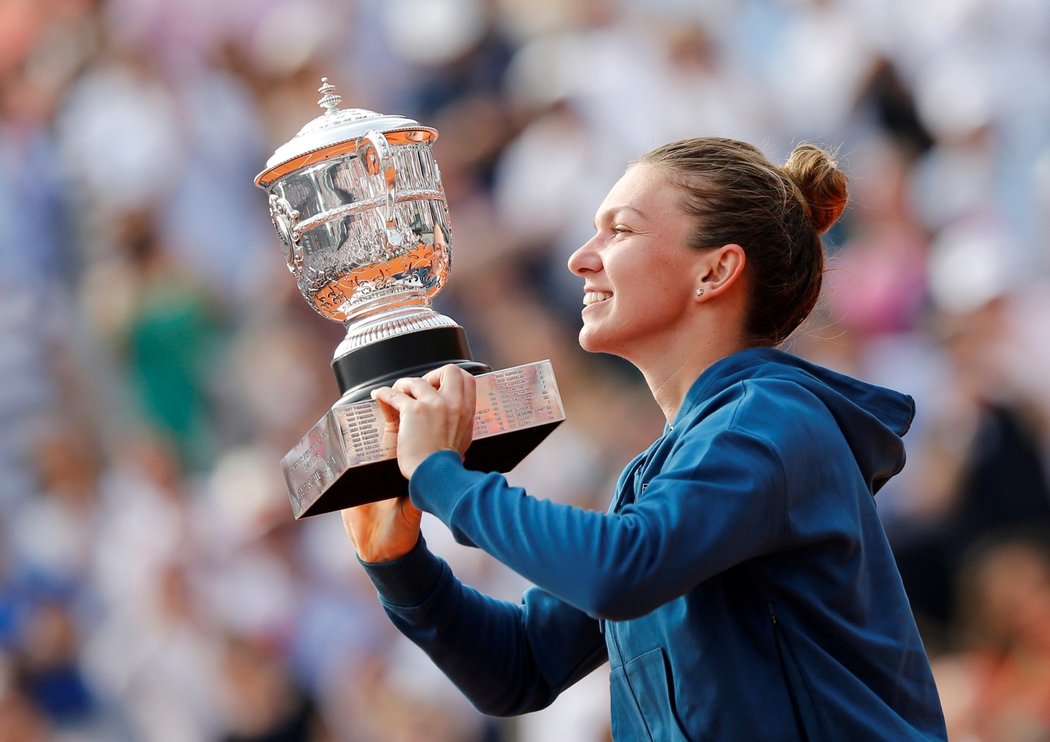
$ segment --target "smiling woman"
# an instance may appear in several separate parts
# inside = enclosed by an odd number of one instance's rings
[[[820,291],[824,255],[820,235],[840,216],[847,200],[847,182],[826,150],[801,144],[782,168],[772,164],[751,144],[705,137],[662,146],[630,166],[597,210],[594,235],[571,256],[568,268],[583,280],[582,348],[624,356],[641,370],[667,421],[664,434],[626,466],[605,514],[532,497],[496,474],[465,470],[461,456],[470,442],[475,396],[474,378],[452,365],[372,392],[384,410],[411,495],[345,510],[344,524],[388,614],[486,714],[511,715],[537,710],[603,662],[611,662],[612,734],[623,740],[745,739],[750,740],[945,739],[944,721],[928,662],[872,497],[904,464],[903,436],[915,414],[911,397],[820,368],[775,348],[808,316]],[[419,536],[422,510],[446,523],[458,541],[481,548],[535,584],[517,605],[490,599],[461,584]]]
[[[724,280],[733,281],[740,272],[731,270],[742,263],[742,253],[737,246],[723,248],[722,253],[688,249],[689,223],[683,216],[679,195],[671,186],[664,168],[641,164],[630,168],[613,188],[598,211],[596,235],[569,258],[569,270],[584,278],[584,307],[580,344],[586,351],[611,353],[626,358],[645,371],[658,356],[693,336],[696,304],[695,289],[700,281],[712,281],[712,271],[727,270]],[[731,263],[719,266],[727,255]]]

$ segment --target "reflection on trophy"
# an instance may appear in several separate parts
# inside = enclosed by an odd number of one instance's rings
[[[323,77],[319,104],[325,111],[275,152],[254,182],[269,194],[270,212],[289,268],[306,300],[320,315],[343,323],[347,330],[332,363],[342,397],[283,458],[282,465],[296,519],[407,493],[407,484],[397,468],[395,449],[383,442],[384,417],[368,393],[403,376],[416,376],[453,362],[477,376],[477,412],[474,424],[474,441],[464,460],[469,469],[508,472],[564,419],[564,411],[549,360],[495,371],[472,359],[463,327],[431,308],[432,299],[448,278],[452,257],[451,230],[446,199],[432,148],[438,132],[407,118],[358,109],[341,109],[333,86]]]

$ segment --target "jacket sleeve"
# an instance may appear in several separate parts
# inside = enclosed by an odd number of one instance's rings
[[[422,538],[413,550],[397,560],[363,565],[379,593],[381,604],[396,627],[423,650],[482,713],[499,716],[517,715],[546,707],[564,690],[607,660],[606,646],[597,621],[541,589],[528,589],[519,605],[487,597],[457,580],[446,563],[431,553]]]
[[[590,615],[611,620],[625,620],[643,615],[712,576],[775,547],[785,521],[784,470],[773,446],[757,436],[728,427],[712,435],[696,430],[685,434],[637,500],[612,513],[599,513],[532,497],[508,484],[503,476],[466,470],[453,452],[438,452],[421,463],[409,484],[413,502],[445,522],[459,542],[481,548],[535,584]]]

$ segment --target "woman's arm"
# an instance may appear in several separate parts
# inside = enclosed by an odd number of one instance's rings
[[[614,513],[601,513],[531,497],[519,488],[511,487],[503,476],[466,470],[455,453],[434,453],[417,468],[410,482],[410,496],[416,505],[442,519],[459,542],[481,548],[535,584],[593,616],[619,621],[643,615],[692,588],[696,584],[745,560],[771,550],[783,532],[785,502],[783,470],[773,449],[759,438],[733,430],[722,430],[710,436],[698,430],[661,464],[659,473],[648,482],[643,495]]]
[[[419,645],[481,711],[494,715],[520,714],[548,706],[560,692],[606,660],[606,649],[597,621],[541,590],[529,590],[520,605],[493,600],[458,582],[445,562],[429,553],[420,533],[421,512],[406,496],[362,505],[342,511],[343,522],[392,622],[411,640]],[[379,400],[387,421],[385,435],[397,441],[403,467],[406,453],[431,445],[449,449],[456,460],[469,443],[473,404],[473,381],[447,368],[422,380],[404,380],[397,385],[434,402],[437,395],[426,394],[439,384],[445,396],[459,399],[450,416],[401,413]]]
[[[597,621],[538,588],[527,591],[520,605],[494,600],[457,581],[445,562],[428,551],[422,538],[410,552],[395,560],[363,565],[380,594],[381,603],[396,627],[425,651],[480,711],[491,715],[510,716],[537,710],[549,705],[559,693],[607,660],[606,647]]]

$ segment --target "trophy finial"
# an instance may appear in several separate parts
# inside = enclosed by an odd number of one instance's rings
[[[321,77],[322,86],[317,91],[323,95],[318,101],[318,105],[325,109],[325,114],[331,114],[336,111],[341,100],[341,96],[333,92],[335,90],[335,86],[328,82],[328,77]]]

